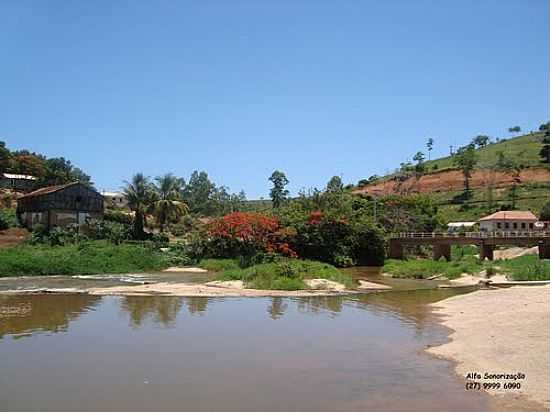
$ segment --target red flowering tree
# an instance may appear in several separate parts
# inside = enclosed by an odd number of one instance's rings
[[[278,220],[274,217],[264,215],[256,213],[234,212],[216,220],[209,225],[208,229],[208,233],[210,240],[210,253],[216,256],[223,257],[248,256],[259,252],[280,253],[294,258],[297,254],[290,248],[286,239],[292,235],[288,231],[281,229]]]

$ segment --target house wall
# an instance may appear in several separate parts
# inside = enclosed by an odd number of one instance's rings
[[[505,219],[507,220],[502,220],[480,221],[480,231],[527,231],[537,230],[534,226],[534,222],[531,220],[513,220]]]
[[[106,206],[112,208],[126,208],[128,204],[128,201],[127,201],[125,196],[121,194],[120,196],[118,195],[114,196],[108,195],[103,195]]]
[[[65,227],[77,224],[81,226],[85,224],[90,220],[95,220],[103,218],[101,213],[94,213],[83,211],[61,210],[49,210],[51,211],[37,212],[23,212],[21,215],[21,223],[28,228],[31,229],[38,225],[41,225],[51,227]]]
[[[35,185],[35,181],[28,179],[11,179],[3,177],[0,177],[0,188],[11,189],[21,191],[29,191],[33,189]]]

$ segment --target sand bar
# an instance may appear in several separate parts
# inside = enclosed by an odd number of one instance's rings
[[[521,390],[487,390],[492,395],[508,394],[516,397],[522,395],[529,400],[537,402],[546,409],[550,409],[550,286],[518,286],[504,289],[480,290],[469,294],[456,296],[431,305],[438,314],[442,315],[442,323],[453,330],[448,343],[427,349],[429,353],[456,361],[456,372],[465,379],[468,373],[515,374],[520,373],[525,374],[525,379],[518,380],[521,384]],[[503,384],[510,381],[506,379],[496,379]],[[481,382],[496,381],[481,379]]]

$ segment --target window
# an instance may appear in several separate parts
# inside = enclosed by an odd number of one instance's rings
[[[505,224],[505,229],[509,229],[509,224],[507,221]]]
[[[516,221],[515,223],[514,221],[513,225],[513,229],[517,229],[518,226]]]
[[[498,222],[497,224],[497,228],[500,229],[502,228],[502,226],[501,222]]]
[[[526,229],[526,223],[524,222],[521,223],[521,228],[524,229]]]
[[[534,226],[533,223],[529,223],[529,229],[533,229]]]

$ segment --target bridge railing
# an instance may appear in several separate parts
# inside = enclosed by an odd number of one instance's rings
[[[427,239],[458,238],[474,238],[478,239],[483,238],[550,238],[550,231],[496,231],[494,232],[470,232],[460,233],[438,232],[402,232],[392,235],[392,238],[407,239]]]

